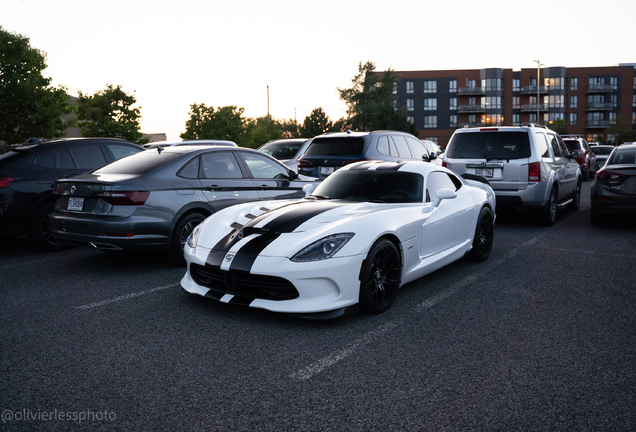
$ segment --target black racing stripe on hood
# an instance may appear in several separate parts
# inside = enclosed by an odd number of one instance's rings
[[[325,202],[304,202],[271,221],[264,226],[262,230],[263,234],[251,240],[240,249],[234,258],[230,267],[231,270],[237,270],[249,272],[258,255],[271,243],[275,240],[283,233],[291,233],[297,228],[305,222],[320,214],[347,204],[327,201]],[[251,225],[253,221],[250,221],[244,229]]]

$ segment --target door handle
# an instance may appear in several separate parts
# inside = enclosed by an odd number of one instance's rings
[[[207,190],[214,191],[221,189],[221,187],[217,185],[213,184],[206,187]]]

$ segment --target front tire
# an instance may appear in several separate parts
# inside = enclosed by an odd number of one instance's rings
[[[69,245],[64,244],[58,239],[52,236],[51,225],[51,221],[50,217],[54,210],[55,206],[55,201],[46,202],[41,205],[33,212],[29,228],[29,238],[32,244],[39,249],[46,251],[52,252],[64,250],[69,248]]]
[[[177,224],[173,232],[171,246],[169,253],[170,256],[175,262],[182,263],[186,262],[183,255],[185,243],[195,227],[206,219],[206,216],[200,213],[189,213],[182,218]]]
[[[492,250],[494,235],[494,216],[492,210],[485,206],[480,212],[476,227],[474,240],[472,247],[467,256],[471,260],[477,262],[484,262],[489,256]]]
[[[394,244],[387,239],[380,239],[374,244],[369,252],[362,269],[359,299],[361,310],[372,313],[380,313],[388,310],[395,300],[400,283],[401,277],[401,265],[399,252]]]

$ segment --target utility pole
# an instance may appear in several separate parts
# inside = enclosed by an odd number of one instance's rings
[[[537,123],[539,123],[540,109],[540,67],[545,65],[540,63],[540,60],[533,61],[537,63]]]

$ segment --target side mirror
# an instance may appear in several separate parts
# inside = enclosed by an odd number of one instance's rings
[[[302,190],[305,194],[305,197],[309,196],[313,192],[315,188],[313,184],[308,184],[304,186],[303,186]]]
[[[437,155],[436,152],[431,152],[430,155],[430,159],[433,160],[437,159]]]
[[[294,180],[298,178],[299,177],[297,172],[293,170],[289,170],[289,178],[290,180]]]
[[[437,193],[436,198],[433,204],[433,207],[438,207],[443,199],[452,199],[456,198],[457,194],[456,191],[450,190],[452,189],[442,188],[444,189],[440,189]]]

